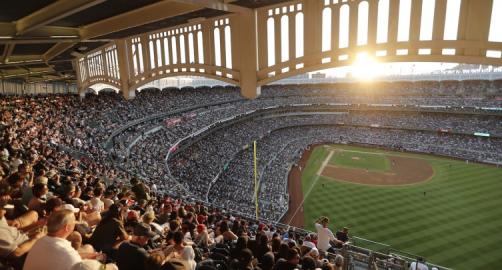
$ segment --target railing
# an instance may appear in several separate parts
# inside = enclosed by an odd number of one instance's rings
[[[418,258],[420,258],[420,256],[406,252],[394,249],[391,248],[389,251],[389,255],[395,256],[397,257],[404,258],[406,261],[411,262],[417,261]],[[435,264],[427,262],[421,262],[431,267],[435,267],[442,270],[451,270],[453,269],[449,268]]]
[[[163,127],[162,125],[158,125],[146,131],[134,138],[132,142],[128,145],[127,146],[126,152],[126,156],[129,157],[131,148],[135,146],[138,142],[148,137],[149,137],[150,134],[155,133],[161,130]]]

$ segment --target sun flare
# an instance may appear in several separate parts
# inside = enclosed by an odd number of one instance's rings
[[[361,80],[366,81],[372,80],[374,78],[378,75],[378,65],[377,61],[376,61],[366,53],[358,53],[356,59],[353,64],[352,63],[351,70],[352,76]]]

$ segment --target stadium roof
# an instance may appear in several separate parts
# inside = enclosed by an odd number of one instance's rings
[[[150,31],[222,15],[244,9],[255,8],[286,1],[284,0],[122,0],[45,0],[27,1],[1,0],[0,5],[0,78],[8,79],[17,78],[23,79],[29,82],[36,81],[64,80],[69,81],[75,80],[75,70],[70,60],[99,47],[114,39],[118,39]]]

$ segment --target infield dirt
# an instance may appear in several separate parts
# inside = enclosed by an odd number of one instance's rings
[[[387,157],[391,163],[391,169],[386,172],[370,171],[362,169],[340,167],[335,165],[327,165],[321,174],[322,176],[334,179],[361,184],[376,185],[401,185],[412,184],[424,181],[433,176],[434,172],[432,166],[426,161],[421,159],[393,156],[387,156]]]

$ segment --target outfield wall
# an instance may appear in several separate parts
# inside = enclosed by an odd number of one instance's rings
[[[432,152],[427,152],[415,151],[406,149],[402,149],[392,148],[376,144],[372,144],[355,142],[350,142],[344,145],[347,145],[356,146],[368,148],[374,148],[391,151],[399,151],[405,153],[424,154],[436,156],[444,158],[452,159],[462,161],[468,161],[469,163],[480,164],[488,165],[498,167],[502,166],[502,163],[493,162],[493,161],[468,160],[461,158],[441,154]],[[339,143],[333,143],[327,142],[324,144],[341,144]]]

